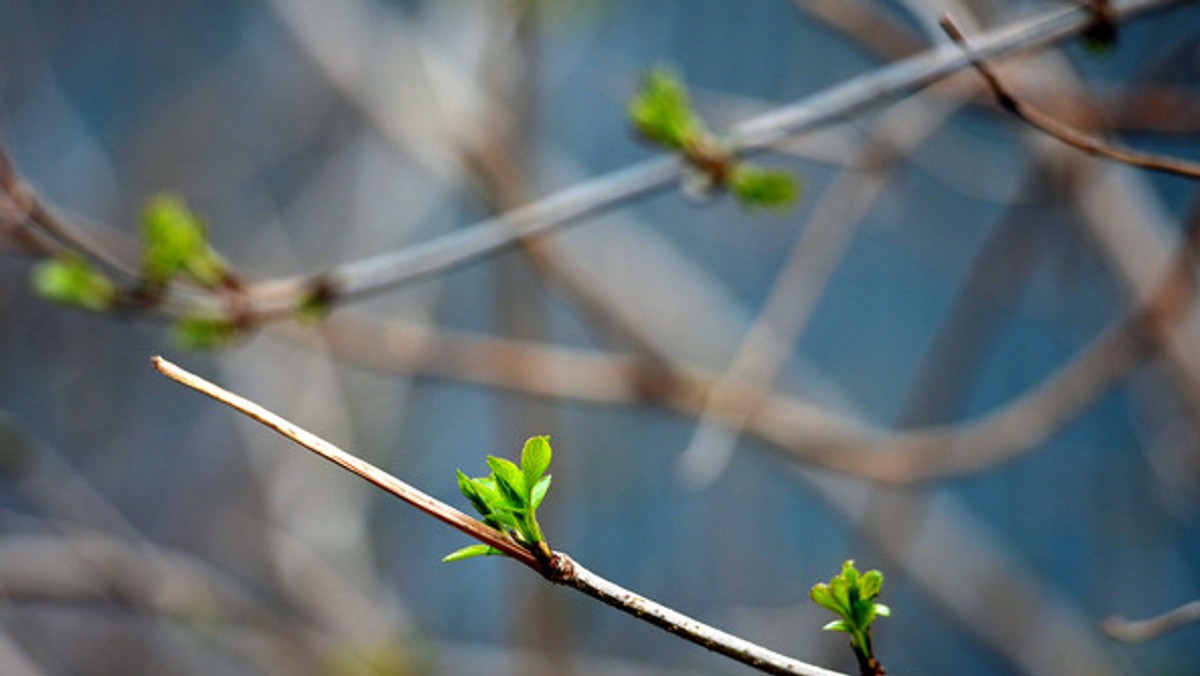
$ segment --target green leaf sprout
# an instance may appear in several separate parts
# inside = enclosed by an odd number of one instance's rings
[[[234,322],[226,318],[219,317],[191,316],[179,319],[173,326],[173,336],[177,344],[186,349],[200,350],[207,349],[213,349],[226,346],[234,342],[242,336],[242,332]]]
[[[850,634],[852,647],[861,663],[877,665],[872,649],[871,623],[878,617],[891,616],[889,607],[875,601],[881,591],[884,575],[876,569],[860,574],[852,560],[847,560],[843,565],[841,573],[833,577],[829,583],[818,583],[811,588],[810,597],[812,601],[841,617],[829,623],[823,628],[828,631],[842,631]]]
[[[453,552],[442,559],[443,562],[452,562],[481,556],[498,555],[502,555],[502,552],[488,545],[481,544],[477,544],[462,548]]]
[[[628,114],[633,124],[640,134],[650,141],[671,149],[680,150],[694,144],[698,138],[706,133],[703,124],[693,111],[686,89],[678,77],[670,70],[664,67],[657,67],[647,72],[642,80],[640,90],[628,105]]]
[[[708,132],[703,120],[694,112],[685,86],[670,69],[658,67],[648,71],[642,79],[640,89],[628,105],[628,116],[640,135],[651,142],[680,154],[685,163],[685,191],[701,197],[707,197],[720,190],[728,190],[748,209],[760,208],[782,210],[794,204],[800,193],[799,182],[788,172],[768,169],[741,161],[734,149],[721,139]]]
[[[730,189],[738,198],[743,207],[784,210],[792,206],[797,200],[801,191],[800,185],[796,177],[786,171],[767,169],[748,164],[742,164],[735,168],[730,179]]]
[[[43,262],[34,268],[32,275],[32,284],[36,293],[49,300],[62,304],[99,312],[109,309],[116,296],[115,285],[105,276],[96,270],[84,259],[76,255],[70,254]]]
[[[151,199],[144,208],[141,222],[143,243],[142,272],[149,283],[160,286],[181,275],[187,276],[202,287],[215,288],[227,280],[227,269],[225,264],[208,243],[206,223],[191,211],[180,198],[169,195],[160,195]]]
[[[536,436],[526,440],[521,456],[521,466],[506,459],[488,455],[487,463],[492,472],[488,477],[471,478],[461,471],[457,472],[458,487],[487,524],[510,535],[519,543],[541,557],[549,558],[550,552],[536,518],[536,510],[546,496],[552,477],[547,473],[552,454],[548,436]],[[462,560],[479,556],[502,554],[488,545],[479,544],[460,549],[443,558],[445,562]]]

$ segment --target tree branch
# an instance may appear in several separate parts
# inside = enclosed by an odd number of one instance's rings
[[[797,238],[754,322],[748,329],[725,373],[710,391],[689,447],[680,455],[680,467],[687,482],[701,487],[716,479],[731,458],[739,435],[761,400],[743,397],[748,388],[770,392],[805,330],[827,284],[840,263],[864,218],[870,213],[890,182],[891,172],[901,157],[907,156],[938,131],[963,102],[930,107],[918,99],[909,99],[883,112],[867,132],[867,140],[848,167],[840,172],[815,204],[801,234]],[[714,420],[714,409],[735,412],[723,415],[723,424]]]
[[[1134,166],[1193,179],[1200,179],[1200,164],[1167,156],[1125,149],[1083,132],[1018,99],[1003,82],[995,70],[967,44],[965,37],[947,13],[940,16],[940,25],[950,38],[966,53],[972,64],[995,95],[999,105],[1032,127],[1082,151]],[[1111,10],[1106,4],[1106,17]]]
[[[838,673],[793,659],[708,626],[623,588],[587,570],[563,553],[555,551],[549,560],[543,560],[505,534],[414,488],[397,478],[255,403],[187,371],[160,357],[153,357],[154,366],[166,376],[233,408],[291,440],[384,490],[419,510],[485,544],[500,550],[555,583],[571,587],[682,638],[766,673],[811,676],[845,676]]]
[[[1102,624],[1102,628],[1110,637],[1125,642],[1142,642],[1165,634],[1187,624],[1200,621],[1200,599],[1182,605],[1167,612],[1144,620],[1129,620],[1115,616],[1106,618]]]
[[[415,488],[249,400],[239,396],[177,366],[157,355],[152,361],[155,367],[164,375],[233,408],[311,451],[353,473],[440,521],[485,544],[492,546],[524,564],[537,568],[538,564],[531,552],[503,533],[420,491]]]

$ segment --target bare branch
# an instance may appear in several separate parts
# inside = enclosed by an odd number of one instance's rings
[[[797,9],[820,20],[831,27],[854,40],[861,46],[889,59],[898,60],[915,54],[927,46],[927,41],[902,22],[884,10],[881,5],[861,0],[792,0]]]
[[[558,552],[556,563],[564,570],[562,578],[556,581],[574,588],[615,608],[708,649],[770,674],[821,676],[836,676],[840,673],[797,661],[706,625],[617,585],[583,567],[564,554]]]
[[[1102,624],[1102,628],[1110,637],[1125,642],[1141,642],[1155,638],[1175,630],[1187,624],[1200,621],[1200,599],[1182,605],[1167,612],[1144,620],[1129,620],[1116,616],[1106,618]]]
[[[940,17],[940,24],[950,38],[965,51],[973,65],[994,93],[999,105],[1029,125],[1071,146],[1088,153],[1150,170],[1196,179],[1200,179],[1200,164],[1167,156],[1124,149],[1085,133],[1018,99],[1002,81],[994,69],[968,45],[963,34],[946,13]],[[1112,12],[1106,4],[1106,12]]]
[[[255,403],[187,371],[156,355],[152,360],[156,368],[164,375],[233,408],[333,463],[355,474],[423,512],[483,543],[492,546],[524,564],[539,569],[539,564],[531,552],[503,533],[428,495],[361,459]]]

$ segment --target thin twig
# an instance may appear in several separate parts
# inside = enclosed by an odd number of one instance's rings
[[[776,448],[783,456],[872,481],[903,484],[978,472],[1030,452],[1151,354],[1134,323],[1126,319],[1103,332],[1065,364],[1025,392],[983,416],[954,425],[939,425],[898,432],[876,429],[786,393],[745,385],[733,397],[760,402],[744,425],[747,432]],[[631,358],[599,351],[437,330],[400,322],[381,322],[353,314],[341,314],[322,325],[319,342],[314,330],[280,327],[283,336],[301,344],[333,350],[340,360],[371,368],[441,377],[542,397],[563,398],[599,405],[639,405],[650,402],[689,416],[699,415],[720,374],[688,364],[675,364],[676,385],[662,388],[660,372]],[[733,422],[739,411],[719,408],[711,412],[718,422]],[[540,364],[536,372],[516,367],[524,362]]]
[[[1088,96],[1057,90],[1052,93],[1062,101],[1062,108],[1069,111],[1075,126],[1085,129],[1107,128],[1114,131],[1159,134],[1194,134],[1200,121],[1200,102],[1184,88],[1148,81],[1121,87],[1119,91],[1111,88],[1102,89],[1099,95]],[[926,47],[927,43],[880,5],[859,0],[792,0],[798,10],[820,21],[875,56],[890,60],[906,58]],[[956,93],[948,95],[951,100],[960,100],[964,97]],[[992,105],[994,97],[989,95],[987,103]],[[978,103],[972,93],[972,104]]]
[[[1125,642],[1141,642],[1158,637],[1193,622],[1200,622],[1200,599],[1182,605],[1167,612],[1144,620],[1129,620],[1116,616],[1106,618],[1102,624],[1103,630],[1112,638]]]
[[[40,248],[47,252],[58,252],[69,249],[86,254],[126,277],[136,279],[139,273],[106,247],[86,228],[54,213],[33,189],[22,181],[4,144],[0,141],[0,219],[18,235],[24,230],[21,226],[34,226],[43,238],[38,240]]]
[[[382,470],[253,402],[195,375],[156,355],[152,360],[155,367],[166,376],[233,408],[291,440],[381,488],[421,511],[477,540],[501,551],[524,564],[537,568],[539,564],[531,552],[505,534],[418,490]]]
[[[320,659],[322,650],[333,643],[320,626],[307,619],[264,603],[205,562],[178,551],[88,531],[73,530],[49,536],[37,535],[8,536],[0,541],[0,599],[6,607],[28,604],[118,608],[196,627],[199,633],[229,652],[253,661],[265,674],[284,665],[295,670]],[[6,669],[0,662],[0,674],[20,673]],[[259,636],[262,640],[246,641]]]
[[[742,397],[747,386],[770,391],[806,328],[825,288],[862,223],[889,184],[891,170],[901,157],[907,156],[934,134],[963,102],[932,107],[917,99],[910,99],[887,110],[867,133],[869,139],[849,167],[838,174],[819,200],[782,267],[760,313],[747,332],[725,374],[709,394],[691,443],[680,457],[680,467],[686,482],[701,488],[715,480],[728,464],[741,432],[759,401]],[[723,415],[724,423],[715,422],[713,410],[736,411],[735,416]]]
[[[326,459],[364,479],[423,512],[483,543],[503,551],[553,582],[574,588],[640,619],[696,644],[769,674],[816,676],[845,676],[836,672],[802,662],[759,646],[704,624],[621,587],[587,570],[564,553],[554,552],[549,561],[543,561],[506,535],[412,487],[399,479],[253,402],[195,375],[156,355],[152,360],[156,368],[166,376],[233,408]]]
[[[909,57],[927,47],[927,42],[907,25],[884,9],[882,5],[862,0],[792,0],[797,9],[819,20],[840,33],[852,39],[861,47],[888,59],[897,60]]]
[[[1081,131],[1022,101],[1006,86],[993,68],[968,45],[963,34],[947,13],[940,16],[940,25],[947,34],[967,55],[973,65],[995,95],[999,105],[1032,127],[1049,135],[1066,144],[1091,154],[1146,169],[1200,180],[1200,164],[1168,156],[1125,149]]]
[[[839,673],[795,660],[699,622],[689,617],[628,590],[586,569],[564,554],[557,553],[565,572],[564,580],[556,580],[637,618],[720,654],[769,674],[800,674],[812,676],[834,676]]]

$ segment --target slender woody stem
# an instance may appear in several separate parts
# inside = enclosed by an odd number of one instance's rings
[[[491,546],[527,565],[535,568],[539,567],[532,553],[503,533],[428,495],[366,461],[361,459],[257,404],[186,370],[157,355],[152,358],[154,366],[164,375],[233,408],[333,463],[355,474],[423,512],[483,543]]]
[[[844,676],[839,672],[832,671],[785,656],[705,624],[624,588],[588,570],[563,553],[557,551],[553,563],[558,573],[551,580],[571,587],[624,612],[705,648],[731,658],[765,673],[791,675],[818,676]]]
[[[1122,148],[1079,130],[1020,100],[1002,80],[996,71],[974,51],[959,28],[948,14],[942,14],[938,23],[955,44],[961,47],[987,85],[992,91],[999,105],[1030,126],[1068,145],[1085,152],[1142,168],[1200,180],[1200,164],[1173,157]]]
[[[564,553],[556,552],[543,559],[501,532],[426,494],[382,470],[253,402],[185,370],[160,356],[151,359],[155,367],[166,376],[233,408],[326,459],[355,474],[425,513],[483,543],[492,546],[531,568],[552,582],[568,586],[693,643],[769,674],[812,676],[842,676],[846,675],[785,656],[702,623],[623,588],[587,570]]]
[[[1124,642],[1140,642],[1155,638],[1190,623],[1200,622],[1200,600],[1195,600],[1164,613],[1144,620],[1129,620],[1118,617],[1110,617],[1103,621],[1102,627],[1109,636]]]

